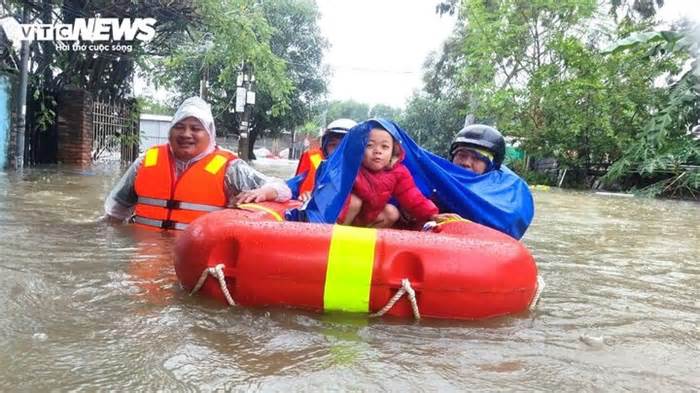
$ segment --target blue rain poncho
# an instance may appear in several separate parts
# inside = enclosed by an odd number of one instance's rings
[[[498,169],[479,175],[458,166],[420,147],[394,122],[384,119],[370,119],[352,128],[333,154],[318,168],[312,198],[302,208],[289,211],[286,219],[322,223],[335,223],[338,216],[351,190],[359,170],[370,130],[377,127],[387,130],[401,145],[405,152],[403,163],[409,169],[419,189],[436,203],[442,213],[456,213],[465,218],[505,233],[517,239],[522,237],[532,220],[534,213],[534,204],[528,185],[512,171],[503,165]],[[303,174],[286,181],[292,190],[297,190],[303,178]]]

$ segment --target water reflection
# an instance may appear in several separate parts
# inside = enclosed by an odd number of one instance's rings
[[[577,391],[581,390],[690,391],[700,385],[695,359],[700,355],[698,280],[700,276],[700,208],[697,203],[621,198],[580,192],[536,191],[536,219],[524,240],[535,256],[548,285],[536,312],[481,322],[370,320],[351,316],[321,315],[285,309],[230,309],[179,290],[170,258],[173,236],[124,226],[113,227],[99,222],[103,199],[116,179],[115,166],[105,165],[81,171],[57,167],[24,170],[21,174],[0,173],[0,333],[0,391],[92,390],[329,390],[426,390]],[[293,163],[259,163],[259,168],[285,177],[293,171]]]

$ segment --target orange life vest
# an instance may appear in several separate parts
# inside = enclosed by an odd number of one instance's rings
[[[299,189],[300,194],[307,191],[311,191],[314,187],[315,183],[316,172],[321,162],[325,158],[321,149],[315,148],[316,149],[311,149],[305,152],[300,159],[299,166],[297,170],[297,175],[306,170],[307,174]]]
[[[212,211],[224,209],[228,203],[224,187],[224,180],[228,163],[238,158],[230,151],[218,149],[198,161],[189,168],[174,181],[174,168],[168,144],[153,147],[148,150],[137,173],[135,183],[135,191],[138,197],[133,220],[135,223],[163,229],[185,229],[188,223],[200,216]]]

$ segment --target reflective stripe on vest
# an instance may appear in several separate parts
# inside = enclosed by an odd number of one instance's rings
[[[318,150],[313,153],[309,155],[309,160],[311,164],[305,179],[303,181],[299,188],[299,194],[312,191],[314,187],[315,183],[316,172],[321,163],[323,159],[323,154]]]
[[[267,207],[258,204],[250,203],[242,204],[236,206],[237,208],[245,210],[253,211],[257,210],[259,211],[263,211],[269,214],[274,217],[278,221],[284,221],[281,215],[276,211]]]
[[[147,205],[162,207],[170,209],[177,209],[210,212],[216,211],[225,209],[224,207],[202,204],[191,203],[179,201],[152,198],[144,197],[138,197],[137,203],[141,203]]]
[[[217,154],[207,165],[205,168],[206,171],[212,174],[216,174],[224,165],[228,161],[226,157]]]
[[[180,223],[172,221],[166,220],[156,220],[143,217],[139,216],[133,216],[133,222],[140,224],[154,227],[162,229],[170,229],[183,230],[187,228],[188,224]]]
[[[376,229],[334,225],[333,227],[328,258],[324,294],[324,310],[328,311],[369,312],[369,302],[377,233]]]
[[[145,167],[151,167],[156,165],[158,161],[158,151],[159,151],[157,147],[148,150],[145,157],[144,164]]]
[[[322,157],[320,153],[315,153],[310,156],[310,160],[313,166],[313,169],[318,169],[319,166],[322,160]]]

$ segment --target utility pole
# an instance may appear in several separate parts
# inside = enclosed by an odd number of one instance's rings
[[[242,63],[237,78],[237,84],[235,106],[235,111],[240,114],[239,128],[238,157],[246,161],[249,161],[249,151],[248,147],[249,141],[250,119],[255,101],[255,96],[254,87],[255,77],[246,63]]]
[[[208,86],[209,70],[208,65],[205,65],[205,69],[202,75],[202,77],[200,81],[200,98],[202,98],[202,100],[207,101],[208,97]]]
[[[204,101],[208,100],[209,71],[209,51],[213,48],[214,44],[210,33],[206,33],[201,39],[200,49],[203,53],[203,66],[202,75],[200,81],[200,96]]]
[[[290,146],[288,152],[288,156],[287,158],[291,160],[294,156],[295,143],[296,129],[293,127],[291,131],[291,141]]]
[[[478,123],[475,115],[479,106],[479,102],[471,93],[468,97],[468,107],[464,122],[464,127]],[[480,120],[479,123],[483,123]]]
[[[321,126],[319,130],[318,137],[317,136],[319,147],[321,147],[323,135],[326,129],[328,124],[327,121],[327,109],[324,109],[324,110],[321,115]]]
[[[475,116],[472,114],[474,113],[469,113],[465,116],[464,127],[474,124],[475,124]]]
[[[18,100],[18,117],[16,139],[15,162],[15,169],[18,170],[23,168],[24,163],[25,141],[26,115],[27,86],[28,82],[28,70],[29,48],[29,41],[23,40],[21,45],[20,76],[20,82]],[[25,4],[23,11],[23,24],[29,23],[29,8]]]

